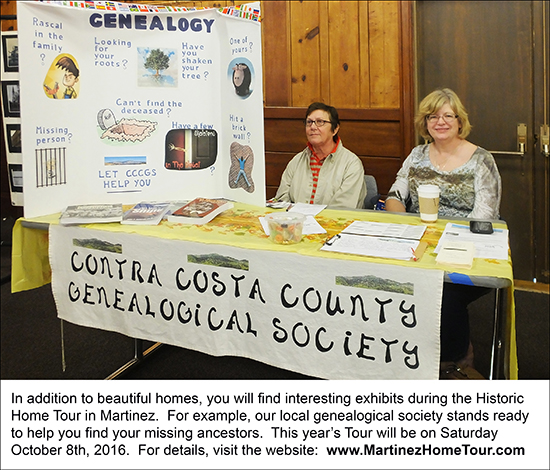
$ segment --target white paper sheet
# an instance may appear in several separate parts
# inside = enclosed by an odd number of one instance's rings
[[[351,234],[342,232],[333,237],[325,243],[321,250],[352,254],[394,259],[407,260],[414,258],[414,253],[419,244],[419,240],[389,238],[375,236]]]
[[[508,242],[509,232],[507,229],[501,229],[495,228],[492,234],[477,234],[470,231],[469,225],[465,225],[448,223],[444,231],[434,252],[438,254],[442,243],[449,242],[472,242],[475,246],[475,258],[497,259],[506,260],[508,259],[509,240]]]
[[[364,221],[355,221],[344,229],[341,233],[350,233],[362,235],[367,235],[388,237],[395,238],[402,238],[420,240],[424,233],[426,228],[426,225],[414,225],[400,224],[384,223]]]
[[[291,205],[286,209],[290,212],[297,212],[306,215],[316,216],[318,214],[327,207],[326,205],[312,204],[300,203],[296,203]]]

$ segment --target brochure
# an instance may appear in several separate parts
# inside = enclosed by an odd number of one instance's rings
[[[122,203],[116,204],[92,204],[72,205],[67,207],[61,214],[59,221],[61,225],[85,224],[98,223],[104,223],[121,222],[123,216]]]
[[[170,203],[166,202],[161,202],[157,203],[151,202],[140,202],[123,214],[122,224],[139,225],[158,225],[164,216],[168,211],[170,207]]]
[[[233,207],[233,202],[223,199],[197,198],[177,209],[171,214],[167,216],[167,221],[175,223],[202,225],[209,222],[219,214]]]

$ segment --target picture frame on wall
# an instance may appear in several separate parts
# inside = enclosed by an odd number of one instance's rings
[[[4,117],[20,117],[20,94],[19,81],[2,81],[2,101],[3,107]]]
[[[2,32],[2,56],[1,54],[2,65],[1,69],[2,75],[2,79],[16,78],[18,77],[12,76],[10,78],[10,74],[18,74],[19,70],[19,61],[18,40],[17,35],[12,31],[8,32]]]
[[[9,180],[12,193],[13,192],[22,193],[23,191],[23,185],[22,174],[23,170],[21,164],[9,164]]]
[[[9,181],[11,197],[11,202],[13,206],[24,206],[23,191],[23,171],[22,164],[12,164],[11,162],[8,166]]]
[[[7,123],[6,126],[6,137],[9,153],[21,153],[21,125],[18,123],[13,124]]]

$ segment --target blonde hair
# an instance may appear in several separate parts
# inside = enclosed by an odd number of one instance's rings
[[[427,116],[434,114],[446,104],[450,106],[458,117],[459,123],[459,137],[466,138],[469,134],[472,128],[468,118],[468,115],[461,101],[454,91],[448,88],[442,88],[432,92],[423,99],[420,104],[414,121],[417,132],[425,139],[432,140],[427,128]]]

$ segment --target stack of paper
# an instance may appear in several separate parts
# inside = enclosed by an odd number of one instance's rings
[[[475,246],[475,258],[495,259],[508,260],[508,254],[509,248],[508,237],[509,233],[507,229],[494,228],[493,234],[482,234],[472,233],[468,225],[464,225],[452,223],[448,223],[444,231],[434,252],[439,253],[442,245],[450,241],[455,242],[472,242]]]
[[[441,244],[436,260],[436,264],[466,269],[471,269],[475,253],[475,245],[471,242],[459,242],[447,241]]]

